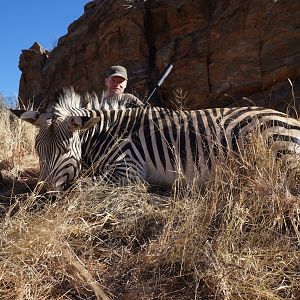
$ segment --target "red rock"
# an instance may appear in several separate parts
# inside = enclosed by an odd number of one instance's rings
[[[130,79],[127,91],[137,93],[142,99],[151,91],[160,75],[168,63],[174,63],[174,68],[156,96],[161,100],[155,102],[167,106],[174,106],[175,94],[186,95],[182,105],[192,108],[238,105],[251,101],[257,105],[265,105],[284,110],[290,105],[300,106],[298,98],[300,71],[300,1],[250,0],[240,1],[236,0],[194,1],[181,0],[177,1],[144,1],[140,9],[135,8],[127,9],[115,0],[96,0],[87,4],[83,15],[68,27],[68,33],[59,39],[57,46],[49,53],[36,44],[28,50],[22,52],[19,66],[22,72],[20,83],[19,95],[26,104],[34,97],[37,105],[44,99],[53,100],[62,87],[74,87],[77,92],[82,93],[94,91],[99,95],[104,87],[104,72],[108,66],[115,64],[124,65],[128,70]],[[294,96],[291,96],[292,87],[288,80],[292,80]]]

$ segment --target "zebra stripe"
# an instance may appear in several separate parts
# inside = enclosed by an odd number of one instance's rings
[[[85,151],[84,157],[89,157],[89,167],[99,159],[103,161],[97,170],[98,174],[103,173],[106,165],[113,165],[117,162],[125,162],[122,171],[115,172],[116,177],[112,182],[118,182],[117,176],[123,176],[128,167],[132,168],[135,174],[141,174],[142,178],[154,183],[170,183],[174,181],[176,176],[171,175],[181,170],[186,175],[193,172],[194,167],[205,167],[211,172],[217,157],[226,156],[230,152],[243,152],[247,135],[256,128],[261,131],[270,147],[276,143],[279,152],[293,148],[293,152],[300,152],[300,125],[298,121],[290,118],[282,113],[267,109],[253,107],[230,109],[209,109],[198,111],[173,111],[168,109],[148,107],[144,108],[115,111],[100,111],[100,121],[105,129],[91,130],[83,134],[83,140],[95,140],[94,148],[99,149],[95,153],[88,145],[82,144]],[[284,145],[279,146],[279,141],[285,141]],[[117,113],[119,118],[114,118]],[[132,174],[131,179],[136,176]],[[105,156],[107,152],[111,153]],[[117,147],[112,144],[116,143]]]
[[[41,128],[36,140],[36,148],[40,159],[42,176],[56,189],[75,180],[79,174],[81,162],[90,169],[93,175],[102,176],[112,183],[124,184],[130,181],[145,180],[151,183],[172,185],[177,179],[183,176],[187,182],[191,180],[200,172],[200,180],[207,180],[213,170],[218,159],[227,157],[233,153],[242,154],[250,133],[259,133],[276,156],[280,156],[295,153],[300,157],[300,122],[278,111],[257,107],[223,108],[216,108],[187,111],[181,111],[151,107],[142,107],[126,109],[108,110],[100,110],[80,108],[80,99],[72,93],[66,97],[62,98],[52,114],[42,114],[35,118],[36,114],[25,112],[29,120]],[[79,136],[78,129],[86,129]]]

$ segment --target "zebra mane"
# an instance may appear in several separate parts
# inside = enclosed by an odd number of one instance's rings
[[[94,93],[91,94],[87,93],[83,96],[81,96],[75,92],[73,88],[68,89],[63,89],[62,94],[58,97],[58,101],[54,107],[54,112],[62,116],[73,115],[78,112],[82,109],[105,110],[116,110],[121,109],[123,110],[127,108],[126,105],[131,99],[125,94],[121,95],[123,96],[117,95],[108,97],[104,91],[101,98],[99,102],[98,96]]]
[[[99,101],[97,96],[96,93],[88,94],[88,93],[83,96],[83,97],[75,92],[73,88],[69,88],[71,89],[63,89],[62,93],[60,94],[58,98],[58,102],[54,105],[54,112],[62,116],[73,115],[75,114],[73,113],[77,113],[82,109],[97,109],[97,105],[99,108]]]
[[[91,94],[86,94],[84,97],[83,107],[88,109],[101,110],[124,110],[127,108],[126,104],[130,102],[130,98],[131,97],[126,94],[117,95],[109,96],[104,92],[103,91],[100,101],[95,93]]]
[[[80,95],[76,93],[75,92],[73,88],[69,88],[71,89],[63,89],[62,95],[61,93],[58,98],[58,102],[54,105],[54,112],[62,116],[65,116],[74,114],[74,109],[78,109],[82,108],[82,100]]]
[[[106,92],[103,92],[102,95],[100,102],[98,102],[99,104],[99,109],[104,110],[111,110],[126,109],[126,104],[129,100],[130,102],[130,97],[127,96],[127,94],[119,94],[111,96],[108,96]]]

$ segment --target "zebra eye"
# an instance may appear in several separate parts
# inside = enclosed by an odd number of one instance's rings
[[[82,121],[80,117],[77,117],[75,116],[70,118],[70,124],[73,131],[78,130],[80,129],[82,125]]]
[[[60,144],[59,147],[60,148],[62,153],[66,153],[70,151],[71,147],[70,144]]]
[[[70,151],[70,145],[64,145],[62,148],[63,152],[66,153]]]

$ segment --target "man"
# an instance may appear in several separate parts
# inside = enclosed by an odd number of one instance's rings
[[[124,93],[128,81],[127,70],[122,66],[111,66],[106,72],[105,82],[106,88],[102,95],[101,103],[101,107],[106,109],[110,109],[118,107],[131,107],[144,106],[143,102],[133,95],[128,93]]]

